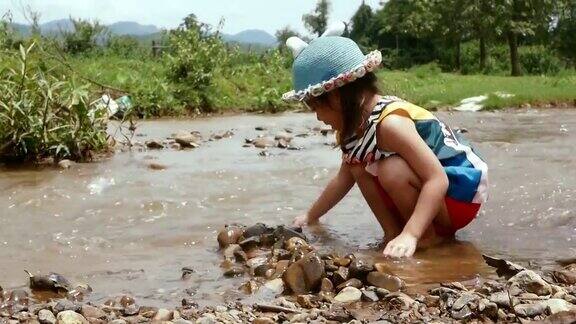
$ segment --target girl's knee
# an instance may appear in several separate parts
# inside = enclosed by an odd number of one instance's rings
[[[411,185],[418,184],[420,181],[418,177],[405,160],[398,156],[392,156],[377,162],[378,178],[380,183],[384,189],[389,189],[398,188],[407,185]]]

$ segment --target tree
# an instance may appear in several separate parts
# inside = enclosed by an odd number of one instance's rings
[[[321,36],[327,28],[328,22],[328,17],[330,8],[330,4],[329,0],[319,0],[313,12],[312,13],[303,15],[302,19],[305,26],[311,33]]]
[[[536,31],[543,26],[550,26],[555,0],[494,0],[496,16],[495,30],[505,36],[510,50],[511,70],[511,76],[518,76],[522,75],[519,58],[518,49],[520,42],[523,37],[535,35]]]
[[[278,47],[281,51],[285,51],[286,49],[286,42],[288,38],[295,36],[300,37],[300,35],[295,31],[288,26],[286,26],[276,31],[275,36],[278,42]]]
[[[351,19],[351,28],[347,26],[350,31],[349,33],[349,37],[356,41],[356,42],[362,46],[370,46],[374,41],[374,33],[373,29],[374,21],[373,23],[374,16],[372,8],[363,1]]]
[[[557,20],[558,22],[554,31],[554,46],[565,56],[570,59],[572,64],[576,64],[576,0],[565,0],[560,2],[557,11]]]
[[[104,38],[108,32],[106,27],[97,21],[92,22],[88,20],[70,18],[73,24],[73,30],[63,32],[64,43],[65,51],[72,54],[86,53],[96,48],[98,41]]]

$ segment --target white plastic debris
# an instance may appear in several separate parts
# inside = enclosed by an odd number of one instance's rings
[[[494,95],[498,96],[500,98],[510,98],[515,96],[516,95],[500,91],[496,91],[495,93],[494,91]]]
[[[464,111],[475,112],[480,110],[484,107],[483,106],[482,102],[486,100],[489,97],[485,95],[479,95],[481,96],[469,97],[471,98],[466,98],[460,101],[460,105],[454,108],[455,110],[460,111]]]

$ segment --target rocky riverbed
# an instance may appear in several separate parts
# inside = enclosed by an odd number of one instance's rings
[[[108,299],[102,305],[83,301],[92,291],[87,284],[74,285],[62,276],[54,273],[44,276],[30,274],[30,290],[1,291],[0,321],[8,323],[76,324],[89,323],[138,323],[153,322],[176,323],[334,323],[342,322],[359,323],[394,323],[509,322],[539,321],[545,323],[576,323],[576,260],[563,260],[555,270],[544,272],[529,269],[505,260],[484,256],[487,263],[494,268],[498,276],[497,280],[482,278],[474,282],[450,282],[440,283],[423,294],[410,292],[402,278],[395,276],[386,263],[375,263],[370,258],[319,252],[299,229],[282,226],[271,227],[260,223],[249,227],[237,224],[227,225],[219,232],[217,238],[222,258],[221,268],[225,277],[242,277],[247,280],[237,289],[257,302],[250,302],[250,298],[214,307],[200,307],[193,298],[183,298],[174,309],[159,308],[141,305],[132,296],[124,295]],[[183,267],[181,280],[186,280],[196,270]]]

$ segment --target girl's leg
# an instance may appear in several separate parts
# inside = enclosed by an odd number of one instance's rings
[[[360,190],[383,230],[385,235],[385,241],[389,241],[402,232],[403,224],[388,209],[382,199],[378,188],[373,176],[368,173],[363,165],[353,166],[351,169],[352,174]]]
[[[387,193],[397,207],[403,219],[404,223],[408,221],[412,214],[419,196],[422,183],[418,176],[404,160],[398,156],[392,156],[378,162],[377,170],[378,174],[378,179],[382,187]],[[447,210],[445,202],[443,202],[439,213],[433,222],[451,228],[451,222]],[[430,240],[432,242],[439,241],[433,226],[430,226],[422,239],[426,241]]]

